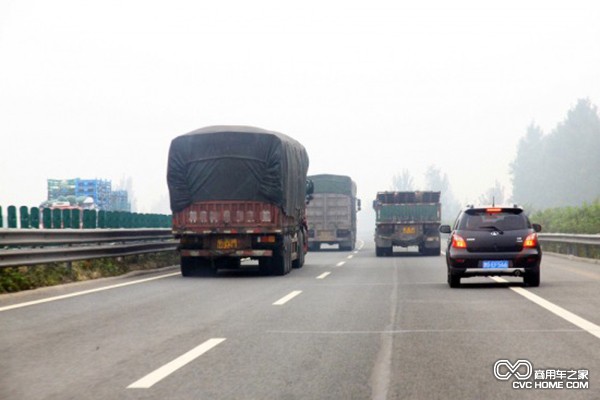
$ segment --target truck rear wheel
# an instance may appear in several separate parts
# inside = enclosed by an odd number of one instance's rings
[[[339,243],[339,250],[342,251],[352,251],[353,249],[353,247],[352,242],[343,242]]]
[[[292,267],[291,252],[291,238],[286,235],[283,242],[282,246],[273,251],[273,256],[269,258],[265,258],[259,261],[260,270],[265,275],[272,275],[281,276],[290,272]]]
[[[297,249],[297,258],[292,263],[292,267],[295,268],[301,268],[304,264],[305,259],[304,248],[304,235],[302,231],[301,230],[298,234]]]
[[[192,257],[181,257],[180,263],[181,269],[181,273],[183,277],[187,277],[192,276],[195,269],[195,265],[194,258]]]
[[[181,273],[183,277],[189,277],[193,276],[200,277],[214,276],[216,273],[216,268],[212,266],[210,260],[202,258],[194,257],[181,257]]]

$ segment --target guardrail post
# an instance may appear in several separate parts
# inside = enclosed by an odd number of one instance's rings
[[[61,229],[62,227],[62,213],[60,209],[52,209],[52,228],[55,229]]]
[[[28,229],[30,228],[30,224],[29,211],[27,207],[22,205],[19,209],[20,219],[20,225],[21,229]]]
[[[31,207],[30,212],[30,224],[32,228],[39,229],[40,225],[40,215],[39,208],[35,207]]]
[[[8,228],[17,228],[17,216],[16,207],[14,206],[9,206],[7,212],[8,210]]]

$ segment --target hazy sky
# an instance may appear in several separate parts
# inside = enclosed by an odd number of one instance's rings
[[[0,130],[1,134],[0,205],[37,205],[46,198],[46,178],[105,178],[117,183],[124,177],[132,176],[138,211],[169,211],[155,206],[167,195],[166,162],[169,143],[174,137],[207,125],[222,124],[252,125],[286,133],[304,144],[310,156],[310,173],[334,173],[350,175],[356,182],[365,208],[369,208],[376,191],[390,189],[393,175],[408,167],[419,184],[428,165],[435,164],[447,173],[456,197],[462,202],[474,201],[498,179],[510,191],[509,163],[514,159],[517,143],[533,120],[548,134],[580,98],[589,98],[593,104],[600,105],[600,2],[596,1],[382,1],[265,1],[261,0],[165,1],[0,1]]]

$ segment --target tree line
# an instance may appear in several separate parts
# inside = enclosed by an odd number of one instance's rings
[[[550,133],[546,135],[534,122],[529,126],[525,135],[519,142],[516,156],[511,166],[513,189],[513,198],[515,202],[526,205],[531,209],[540,210],[559,207],[580,206],[585,202],[593,202],[600,197],[600,119],[597,108],[587,99],[580,99],[572,109],[568,111],[566,118]]]
[[[477,198],[478,204],[495,204],[516,203],[521,205],[532,215],[532,219],[542,224],[545,232],[580,233],[600,233],[600,118],[597,107],[591,103],[589,99],[579,99],[574,107],[568,111],[567,117],[546,135],[538,125],[531,123],[518,144],[516,155],[510,166],[513,188],[511,197],[507,196],[504,187],[497,181]],[[441,200],[444,220],[449,221],[454,218],[462,206],[453,194],[448,176],[434,165],[430,165],[425,174],[425,187],[429,190],[442,191]],[[409,169],[404,169],[401,173],[394,175],[392,182],[392,190],[414,190],[414,181]]]

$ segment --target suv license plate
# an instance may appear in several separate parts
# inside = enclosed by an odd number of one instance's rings
[[[482,261],[482,268],[487,269],[504,269],[509,267],[509,263],[508,260],[490,260],[486,261]]]

